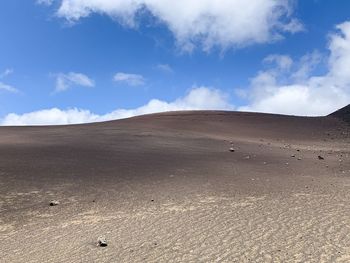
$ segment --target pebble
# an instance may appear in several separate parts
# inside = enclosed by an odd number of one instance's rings
[[[100,236],[98,239],[98,246],[102,247],[106,247],[108,245],[105,237]]]
[[[51,200],[49,205],[52,206],[56,206],[60,204],[60,202],[56,200]]]

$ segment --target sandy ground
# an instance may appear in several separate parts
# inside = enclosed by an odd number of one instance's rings
[[[0,262],[148,262],[350,262],[350,125],[333,117],[307,118],[248,113],[202,111],[156,114],[111,122],[84,125],[49,127],[1,127],[0,133]],[[96,245],[100,235],[107,237],[108,246],[103,248]],[[59,206],[48,206],[51,199],[60,200]],[[236,152],[229,152],[230,140],[233,144]],[[319,154],[325,160],[318,160]]]

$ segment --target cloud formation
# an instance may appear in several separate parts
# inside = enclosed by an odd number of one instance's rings
[[[170,65],[168,64],[158,64],[156,67],[157,69],[166,73],[174,73],[174,71]]]
[[[321,56],[317,51],[302,57],[295,67],[293,72],[288,71],[294,62],[288,56],[270,56],[265,60],[276,63],[275,67],[259,72],[251,81],[251,89],[245,94],[250,101],[249,105],[239,108],[239,110],[286,114],[316,116],[328,114],[350,103],[350,20],[336,26],[336,31],[329,35],[329,48],[330,55],[326,57],[327,65],[327,73],[321,75],[313,74],[314,70],[322,60]]]
[[[6,69],[2,72],[0,72],[0,79],[4,78],[9,75],[13,73],[13,69],[8,69],[10,68]]]
[[[216,89],[205,87],[194,87],[183,97],[179,98],[172,102],[168,102],[156,99],[153,99],[143,106],[133,109],[118,109],[104,115],[95,114],[87,110],[79,109],[73,108],[75,109],[62,110],[57,108],[47,109],[20,115],[13,113],[9,114],[1,121],[1,125],[54,125],[73,124],[93,122],[104,121],[125,118],[139,115],[159,112],[183,110],[232,110],[234,107],[229,103],[227,95],[221,91]]]
[[[6,84],[2,82],[0,82],[0,92],[1,90],[13,93],[18,93],[19,91],[15,88],[10,85]]]
[[[95,13],[107,15],[126,27],[135,28],[141,23],[151,17],[156,20],[155,24],[161,23],[167,26],[174,36],[179,47],[186,51],[192,51],[196,46],[200,46],[203,50],[208,51],[214,47],[218,47],[224,49],[245,46],[250,44],[270,42],[281,38],[284,32],[295,33],[303,30],[303,26],[297,19],[292,17],[294,0],[256,0],[252,1],[240,0],[168,0],[56,0],[60,3],[57,15],[66,19],[71,23]],[[50,1],[41,0],[45,3],[49,3]]]
[[[95,85],[94,81],[87,76],[81,73],[70,72],[66,74],[60,73],[56,75],[56,83],[55,92],[60,92],[65,91],[72,87],[76,86],[89,87],[94,87]]]
[[[37,0],[36,3],[39,4],[44,5],[48,5],[48,6],[52,4],[55,0]]]
[[[145,84],[146,80],[142,75],[137,74],[133,74],[127,73],[119,72],[115,74],[113,80],[116,82],[125,83],[130,86],[141,86]]]
[[[286,55],[282,55],[274,54],[266,57],[263,61],[263,62],[268,64],[275,63],[277,67],[281,70],[289,70],[293,63],[293,61],[291,57]]]
[[[19,93],[19,90],[10,85],[7,84],[0,81],[0,91],[4,91],[14,93]],[[9,75],[13,73],[13,70],[11,69],[6,69],[2,72],[0,72],[0,79],[6,78]]]

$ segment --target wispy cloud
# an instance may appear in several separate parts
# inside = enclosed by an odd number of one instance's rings
[[[0,82],[0,92],[1,90],[13,93],[19,93],[19,90],[15,88],[10,85]]]
[[[155,67],[158,69],[164,72],[169,73],[174,73],[174,71],[172,67],[168,64],[159,64]]]
[[[280,70],[289,70],[291,67],[293,63],[293,61],[291,57],[287,55],[284,55],[274,54],[266,57],[263,61],[265,63],[266,63],[270,64],[275,63]]]
[[[19,90],[12,86],[8,84],[4,83],[0,81],[0,91],[4,91],[14,93],[19,93]],[[6,69],[2,72],[0,72],[0,79],[4,79],[5,78],[9,75],[13,73],[13,69]]]
[[[299,32],[305,31],[306,30],[303,24],[298,20],[294,18],[288,23],[282,24],[281,27],[283,30],[284,31],[289,32],[293,34]]]
[[[181,97],[171,102],[168,102],[156,99],[150,100],[146,105],[133,109],[117,109],[109,113],[103,115],[99,115],[86,110],[74,108],[73,109],[63,110],[56,108],[48,109],[22,114],[23,115],[12,113],[7,115],[0,123],[2,125],[53,125],[70,124],[94,122],[126,118],[139,115],[159,112],[183,110],[231,110],[235,107],[229,103],[229,97],[221,91],[210,87],[194,87],[183,97]]]
[[[13,69],[6,69],[2,72],[0,72],[0,79],[4,78],[9,75],[13,73]]]
[[[53,4],[54,0],[36,0],[36,3],[39,4],[45,5],[49,6]]]
[[[145,84],[146,80],[142,75],[137,74],[133,74],[121,72],[119,72],[115,74],[113,80],[116,82],[125,83],[130,86],[141,86]]]
[[[56,75],[56,83],[55,92],[60,92],[65,91],[72,87],[76,86],[89,87],[94,87],[95,85],[95,81],[90,78],[86,75],[81,73],[70,72],[66,74],[61,73],[57,74]]]

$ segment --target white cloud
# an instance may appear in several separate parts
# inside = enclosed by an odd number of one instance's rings
[[[22,115],[12,113],[7,115],[1,122],[1,125],[53,125],[72,124],[92,122],[102,121],[125,118],[139,115],[159,112],[185,110],[228,110],[233,109],[228,100],[228,96],[219,90],[206,87],[194,87],[183,97],[179,98],[172,102],[168,102],[156,99],[149,101],[146,105],[133,109],[118,109],[104,115],[95,114],[87,110],[76,109],[62,110],[55,108],[22,114]]]
[[[10,85],[0,82],[0,92],[1,90],[13,93],[18,93],[19,91],[15,88]]]
[[[328,114],[350,103],[350,21],[336,26],[337,32],[332,33],[330,36],[329,48],[330,54],[327,60],[327,66],[328,72],[323,75],[312,75],[315,65],[323,60],[318,52],[311,53],[303,57],[294,72],[285,74],[280,69],[285,63],[278,63],[277,68],[259,72],[256,77],[251,80],[251,92],[249,96],[250,104],[240,108],[240,110],[287,114],[300,115],[306,115],[315,116]],[[290,65],[289,61],[286,65]]]
[[[66,90],[72,87],[73,86],[94,87],[95,85],[94,81],[87,76],[81,73],[69,72],[71,73],[66,74],[60,73],[56,75],[56,86],[55,91],[57,92],[61,92]]]
[[[200,46],[203,50],[208,51],[214,47],[225,48],[246,46],[250,44],[267,42],[282,38],[281,33],[286,32],[294,33],[303,30],[302,24],[296,19],[291,17],[293,13],[293,0],[256,0],[252,1],[242,0],[161,0],[58,0],[59,4],[57,15],[65,18],[72,23],[93,13],[107,15],[127,27],[135,28],[145,20],[145,14],[150,14],[157,22],[165,25],[173,33],[178,45],[182,50],[191,51],[196,46]]]
[[[13,73],[13,69],[5,69],[4,71],[0,73],[0,79],[4,78]]]
[[[146,81],[144,77],[143,76],[138,74],[134,74],[119,72],[120,73],[116,73],[113,79],[116,82],[121,82],[131,86],[140,86],[144,85]]]
[[[169,73],[174,73],[174,71],[170,65],[166,64],[159,64],[155,67],[158,69],[164,72]]]

